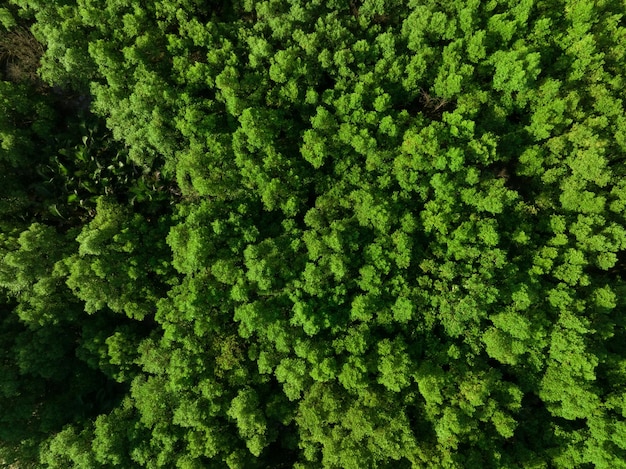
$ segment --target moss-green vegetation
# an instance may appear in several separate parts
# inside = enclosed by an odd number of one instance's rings
[[[0,462],[24,468],[384,468],[626,468],[626,200],[626,11],[621,0],[451,0],[279,0],[223,2],[192,0],[8,0],[0,11]]]

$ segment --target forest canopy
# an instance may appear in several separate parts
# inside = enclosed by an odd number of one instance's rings
[[[327,0],[235,0],[231,2],[190,0],[4,0],[0,16],[0,466],[22,468],[241,468],[626,468],[626,317],[621,312],[626,306],[626,10],[622,0]]]

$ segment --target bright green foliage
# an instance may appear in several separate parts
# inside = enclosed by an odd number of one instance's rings
[[[623,91],[626,87],[626,30],[622,1],[359,1],[243,0],[234,2],[83,0],[12,0],[0,9],[0,386],[0,464],[61,468],[410,468],[520,468],[626,467],[626,321],[620,313],[626,305],[626,119]]]
[[[67,284],[81,300],[85,301],[85,312],[94,313],[106,307],[117,313],[125,313],[128,317],[141,320],[152,312],[154,303],[159,297],[158,290],[160,286],[158,276],[168,272],[167,262],[159,258],[159,251],[163,249],[163,237],[158,233],[167,227],[166,221],[162,220],[158,229],[153,228],[139,215],[132,216],[122,207],[103,198],[98,201],[95,218],[86,225],[76,239],[79,245],[77,254],[67,258],[58,266],[57,270],[67,275]],[[150,246],[151,252],[144,251],[141,246]]]

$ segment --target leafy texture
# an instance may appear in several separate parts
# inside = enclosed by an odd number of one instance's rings
[[[266,468],[487,467],[626,468],[625,345],[626,155],[626,28],[620,1],[321,1],[282,0],[225,2],[84,0],[44,1],[12,0],[0,10],[0,227],[0,404],[0,462],[27,467]]]

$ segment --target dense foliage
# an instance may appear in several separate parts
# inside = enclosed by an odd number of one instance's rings
[[[620,313],[626,305],[626,11],[622,0],[408,0],[236,0],[232,2],[189,0],[5,0],[0,16],[0,463],[22,468],[346,468],[615,468],[626,467],[626,317]]]

